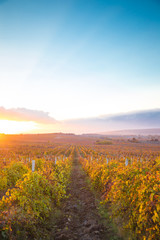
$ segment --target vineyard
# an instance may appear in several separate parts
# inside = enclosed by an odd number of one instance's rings
[[[23,146],[11,151],[1,151],[0,190],[1,201],[0,202],[0,217],[1,237],[12,239],[15,235],[17,239],[22,239],[22,233],[34,230],[33,225],[35,226],[35,231],[37,231],[36,226],[43,223],[45,221],[54,205],[58,207],[62,199],[66,197],[66,190],[69,180],[71,169],[74,147],[68,147],[64,148],[60,147],[54,147],[54,149],[47,147],[34,147],[36,146],[29,147]],[[31,168],[34,161],[35,169]]]
[[[83,157],[80,158],[84,169],[90,177],[93,187],[97,190],[103,193],[103,200],[109,204],[112,213],[112,217],[116,220],[123,221],[122,227],[130,231],[133,239],[159,239],[160,235],[160,158],[158,155],[152,156],[133,156],[120,156],[114,156],[107,154],[103,156],[92,150],[81,147],[80,152]]]
[[[0,239],[91,239],[129,239],[158,240],[160,237],[160,154],[159,156],[160,145],[156,145],[148,143],[132,143],[128,141],[113,139],[109,140],[110,144],[105,140],[101,141],[93,138],[82,139],[77,137],[70,136],[60,141],[54,142],[36,143],[26,142],[22,144],[18,143],[9,143],[0,147]],[[93,191],[99,196],[99,204],[104,207],[108,213],[108,217],[103,221],[103,225],[98,223],[102,217],[98,211],[95,214],[93,208],[98,208],[95,203]],[[117,230],[107,230],[107,226],[108,221],[112,221]],[[53,221],[52,228],[45,232],[46,223]],[[57,210],[66,213],[60,217],[57,217]],[[92,218],[97,218],[94,224]],[[85,185],[89,183],[89,188]],[[91,209],[89,205],[93,205]],[[97,217],[93,217],[94,213]]]

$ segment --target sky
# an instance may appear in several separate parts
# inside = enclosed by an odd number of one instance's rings
[[[106,0],[12,0],[0,0],[0,107],[7,112],[20,111],[24,112],[24,108],[28,115],[22,120],[33,124],[39,122],[32,118],[33,112],[39,113],[55,120],[53,125],[60,121],[71,119],[88,118],[105,115],[160,108],[160,0]],[[0,120],[16,120],[12,117],[5,117],[2,113]],[[18,120],[22,121],[21,116]],[[47,124],[42,121],[43,125]]]

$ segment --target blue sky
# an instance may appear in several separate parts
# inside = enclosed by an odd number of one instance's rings
[[[1,98],[0,105],[6,109],[15,108],[24,108],[32,110],[48,112],[50,116],[58,120],[77,118],[85,118],[102,115],[132,111],[160,108],[160,1],[156,0],[135,1],[111,0],[113,1],[91,0],[56,0],[0,0],[0,94]]]

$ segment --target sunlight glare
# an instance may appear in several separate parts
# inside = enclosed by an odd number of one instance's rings
[[[0,133],[9,134],[13,134],[26,133],[30,132],[35,129],[37,128],[36,123],[31,121],[18,121],[4,120],[0,120]]]

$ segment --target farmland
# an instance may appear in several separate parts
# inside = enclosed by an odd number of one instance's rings
[[[160,235],[160,146],[159,137],[149,136],[143,137],[121,136],[82,135],[66,134],[39,134],[35,135],[0,135],[0,233],[2,239],[91,239],[95,240],[102,239],[142,239],[144,240],[159,239]]]

